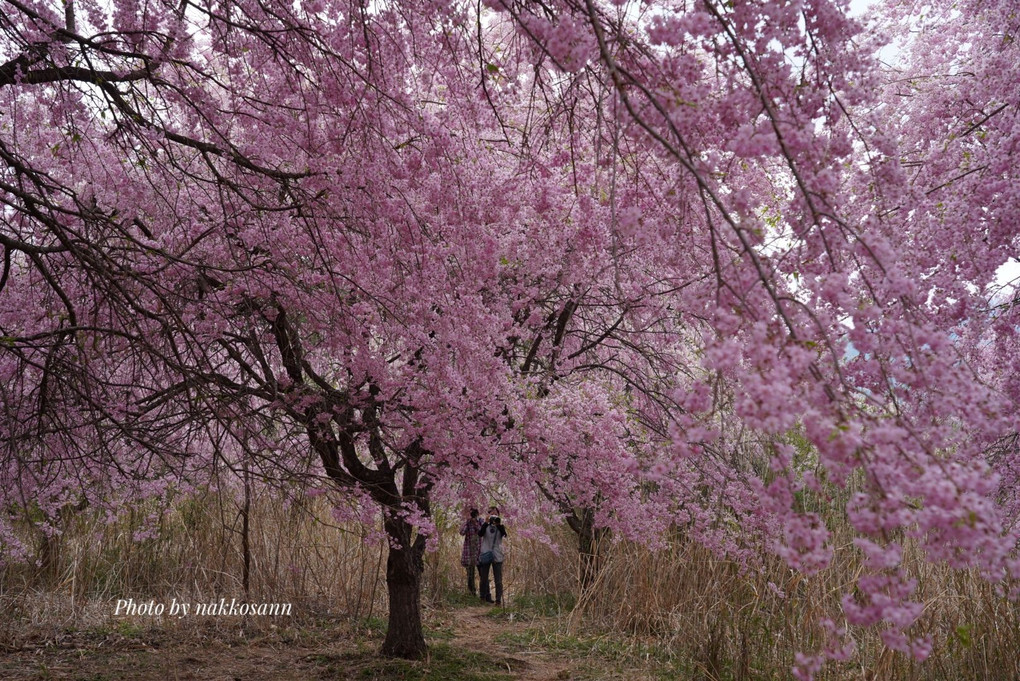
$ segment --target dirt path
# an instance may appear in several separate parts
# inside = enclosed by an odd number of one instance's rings
[[[157,677],[173,681],[237,681],[242,678],[275,681],[402,681],[410,677],[424,681],[475,681],[496,678],[518,681],[647,681],[652,678],[638,661],[610,654],[593,642],[556,633],[553,618],[510,609],[464,603],[430,612],[428,625],[431,654],[417,662],[380,658],[377,652],[383,636],[377,620],[355,623],[336,618],[265,626],[247,630],[235,623],[191,622],[142,627],[123,621],[92,629],[61,629],[16,633],[0,638],[0,679],[15,681],[148,681]]]
[[[407,672],[402,661],[387,661],[377,657],[378,633],[356,635],[345,642],[343,633],[329,628],[300,626],[301,637],[266,632],[242,637],[235,631],[186,627],[169,630],[158,627],[122,633],[107,631],[77,631],[30,637],[13,645],[0,645],[0,679],[15,681],[149,681],[154,678],[166,678],[178,681],[236,681],[240,679],[264,679],[276,681],[345,681],[349,679],[398,680]],[[442,612],[444,634],[434,643],[460,652],[478,654],[464,678],[476,679],[487,670],[506,674],[514,681],[560,681],[573,678],[570,661],[559,657],[556,652],[507,643],[506,633],[524,634],[533,623],[509,614],[493,617],[492,606],[462,606]],[[446,673],[435,669],[419,678],[442,679]]]
[[[571,678],[570,663],[545,650],[527,650],[513,649],[499,642],[502,634],[523,631],[527,625],[520,620],[501,619],[490,616],[491,606],[472,606],[457,609],[454,613],[452,645],[461,649],[485,652],[503,660],[507,666],[507,670],[517,681],[558,681]]]

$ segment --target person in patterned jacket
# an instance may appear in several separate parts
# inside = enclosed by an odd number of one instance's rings
[[[461,563],[466,570],[468,587],[471,595],[477,595],[475,576],[479,569],[477,564],[480,553],[481,538],[479,534],[482,524],[478,509],[472,508],[470,512],[470,516],[464,523],[460,529],[460,533],[464,538],[461,559]]]

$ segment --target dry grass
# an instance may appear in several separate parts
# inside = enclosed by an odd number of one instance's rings
[[[45,540],[36,536],[39,552],[49,555],[49,565],[9,565],[0,572],[0,597],[28,623],[61,622],[71,625],[90,625],[105,618],[118,598],[209,602],[224,597],[244,598],[240,506],[226,495],[211,494],[182,501],[155,517],[160,531],[152,538],[136,541],[136,535],[152,525],[152,518],[135,512],[109,525],[91,513],[82,513],[63,523],[62,532],[44,551]],[[369,618],[385,612],[385,549],[380,541],[367,539],[363,531],[335,526],[326,502],[314,499],[286,504],[270,494],[253,499],[249,535],[251,559],[248,599],[252,602],[292,602],[294,612],[317,616],[326,613],[343,613],[353,619]]]
[[[810,577],[792,571],[773,558],[762,556],[760,569],[747,570],[691,542],[675,539],[665,551],[653,551],[626,542],[605,547],[604,566],[595,584],[582,593],[571,616],[562,624],[567,631],[590,634],[615,631],[628,635],[635,646],[651,644],[694,679],[787,679],[796,653],[819,651],[828,639],[818,622],[827,618],[848,629],[858,652],[849,662],[829,662],[820,679],[1020,680],[1020,607],[1001,596],[1000,590],[973,574],[955,572],[923,561],[917,553],[907,552],[907,561],[918,584],[917,596],[925,603],[924,613],[912,632],[932,639],[934,649],[928,660],[922,663],[884,648],[879,630],[848,627],[841,617],[840,599],[851,591],[861,568],[860,556],[847,540],[838,551],[831,567]]]
[[[764,556],[758,569],[746,571],[677,535],[662,552],[623,542],[603,546],[603,567],[594,585],[577,595],[578,560],[571,533],[552,527],[556,548],[513,536],[505,570],[508,602],[522,614],[553,616],[558,637],[611,637],[618,647],[647,657],[652,650],[665,666],[690,679],[787,679],[796,652],[817,651],[825,642],[818,622],[825,617],[840,622],[839,602],[860,572],[860,557],[848,538],[835,533],[836,559],[830,568],[807,578]],[[211,494],[178,502],[158,517],[159,537],[134,541],[146,522],[140,513],[108,525],[86,512],[64,521],[63,534],[46,548],[49,566],[7,566],[0,574],[0,644],[11,646],[31,629],[110,626],[116,598],[200,601],[243,596],[240,505],[223,495]],[[291,602],[298,619],[340,618],[348,622],[377,622],[385,613],[385,546],[361,529],[336,527],[324,499],[287,503],[265,493],[253,499],[249,542],[251,548],[250,601]],[[1020,679],[1020,610],[978,577],[925,563],[916,552],[905,554],[926,607],[915,633],[932,637],[935,652],[922,664],[883,648],[878,631],[850,629],[859,653],[849,662],[828,664],[822,676],[828,679]],[[423,591],[426,608],[444,607],[464,592],[456,519],[439,516],[438,550],[427,555]]]

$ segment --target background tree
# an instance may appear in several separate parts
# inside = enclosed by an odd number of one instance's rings
[[[419,605],[422,556],[431,533],[431,506],[482,480],[499,480],[528,508],[543,504],[539,486],[619,536],[652,536],[662,525],[647,509],[667,508],[695,526],[702,541],[725,552],[756,534],[793,567],[810,573],[826,565],[831,553],[823,518],[797,504],[798,494],[863,481],[847,509],[870,568],[843,606],[852,624],[886,624],[886,644],[923,657],[927,645],[908,634],[921,609],[899,564],[903,537],[914,538],[934,558],[999,577],[1016,572],[1014,531],[1004,525],[986,455],[1016,431],[1016,385],[988,357],[1008,357],[1017,342],[1010,296],[985,299],[996,271],[1016,249],[1011,92],[1012,43],[987,31],[1013,16],[976,7],[972,25],[949,13],[915,44],[955,72],[966,60],[981,77],[900,99],[843,4],[834,2],[489,3],[179,2],[46,5],[4,0],[0,74],[0,195],[3,201],[0,343],[6,508],[104,505],[202,479],[216,462],[247,460],[257,476],[290,478],[316,471],[381,515],[389,543],[390,622],[383,653],[416,658],[424,652]],[[741,446],[771,460],[755,481]],[[941,36],[958,35],[973,51],[951,53]],[[717,533],[719,513],[745,521]]]
[[[924,657],[929,645],[903,634],[922,607],[909,601],[913,582],[897,569],[904,535],[920,541],[932,559],[948,559],[953,566],[978,565],[990,576],[1015,574],[1013,531],[1005,526],[991,494],[997,485],[985,459],[991,445],[1014,429],[1015,400],[993,378],[962,360],[970,348],[957,341],[992,318],[985,297],[997,270],[1016,250],[1016,231],[1002,228],[959,268],[964,240],[974,249],[974,225],[996,225],[995,216],[1014,214],[1007,159],[1013,156],[1009,116],[996,122],[1007,130],[986,142],[997,160],[991,177],[958,151],[922,163],[942,169],[938,181],[920,185],[902,170],[914,164],[907,149],[958,149],[960,132],[984,130],[1009,96],[1001,74],[1012,74],[1010,32],[1012,9],[972,8],[982,21],[971,24],[964,13],[940,12],[915,45],[917,60],[929,75],[931,42],[951,75],[973,60],[989,78],[964,76],[966,85],[937,103],[919,97],[918,114],[906,114],[897,94],[885,96],[879,86],[888,79],[842,3],[706,2],[611,6],[593,2],[495,3],[564,70],[603,69],[631,132],[661,164],[646,167],[641,179],[669,196],[662,167],[694,185],[704,219],[685,224],[684,234],[712,277],[708,290],[691,290],[674,309],[706,319],[711,331],[703,336],[704,367],[727,378],[734,392],[734,410],[744,426],[771,438],[801,428],[819,457],[810,471],[798,468],[790,445],[776,446],[771,466],[778,474],[761,487],[759,502],[781,522],[783,538],[776,550],[793,566],[811,572],[828,563],[827,531],[819,516],[795,510],[799,491],[845,484],[859,472],[866,483],[848,506],[858,545],[869,557],[871,572],[859,581],[859,597],[844,600],[852,624],[887,623],[886,644]],[[930,195],[949,190],[968,208],[954,213]],[[890,26],[902,33],[916,8],[892,10]],[[985,185],[976,195],[957,182],[965,177]],[[965,312],[953,318],[942,313],[946,305]],[[971,54],[969,38],[982,47]]]

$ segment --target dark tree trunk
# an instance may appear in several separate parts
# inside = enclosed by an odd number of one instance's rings
[[[60,535],[52,535],[42,532],[40,536],[40,544],[38,552],[38,574],[43,577],[47,584],[55,580],[58,570],[60,559]]]
[[[591,506],[580,509],[579,518],[576,510],[573,516],[568,517],[568,523],[578,536],[579,564],[579,583],[582,591],[593,585],[602,567],[602,559],[601,544],[608,535],[608,530],[604,528],[594,528],[595,513]]]
[[[547,498],[557,504],[565,519],[568,526],[578,537],[578,550],[579,560],[578,581],[581,593],[593,586],[602,569],[604,558],[603,543],[610,535],[610,531],[606,528],[595,527],[596,509],[601,499],[596,498],[593,505],[575,506],[567,495],[550,490],[540,484],[540,489]]]
[[[385,526],[390,543],[387,561],[387,582],[389,605],[388,630],[380,652],[383,656],[411,659],[418,659],[424,656],[427,650],[423,632],[421,613],[421,582],[424,566],[425,539],[420,535],[411,542],[411,526],[402,519],[393,517],[386,519]]]
[[[419,467],[429,454],[417,439],[399,451],[395,461],[390,458],[381,416],[385,402],[378,401],[380,390],[371,380],[355,389],[356,395],[333,389],[325,378],[315,375],[303,354],[300,337],[282,306],[277,305],[274,316],[268,317],[284,367],[292,384],[302,388],[293,392],[305,399],[320,391],[300,412],[292,412],[303,424],[313,450],[318,454],[326,474],[343,490],[359,489],[367,492],[383,511],[385,530],[389,544],[386,577],[389,603],[388,630],[380,652],[382,656],[415,659],[423,657],[427,651],[423,632],[420,601],[426,539],[401,515],[411,510],[425,518],[431,517],[429,497],[432,481]],[[360,389],[367,385],[367,395]]]
[[[242,585],[246,602],[250,600],[251,549],[250,544],[250,528],[251,492],[249,463],[246,457],[243,463],[244,498],[241,511],[242,521],[242,532],[241,536],[242,550]]]

